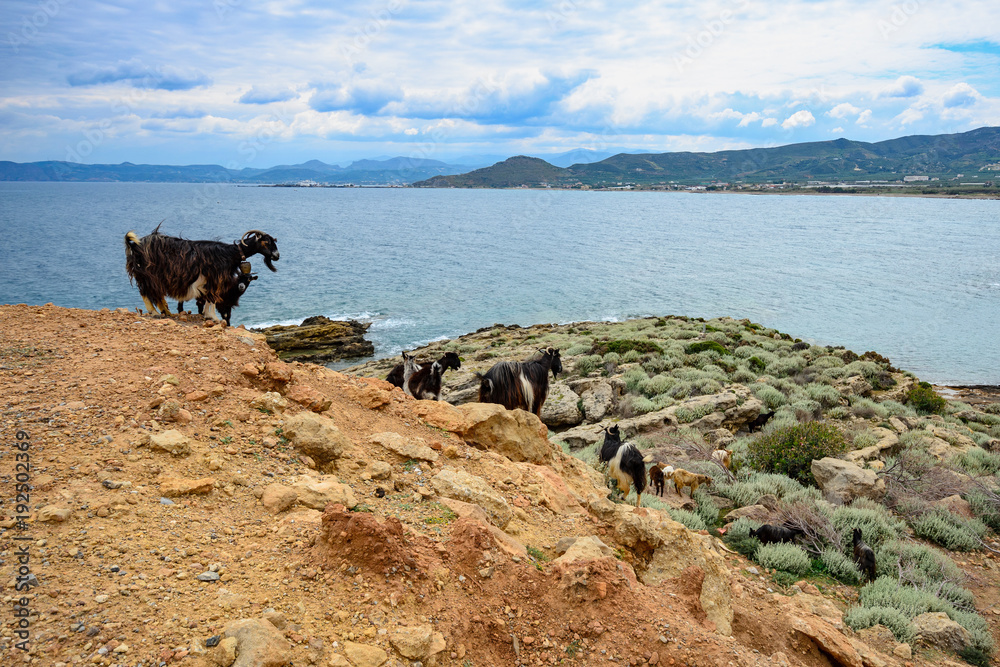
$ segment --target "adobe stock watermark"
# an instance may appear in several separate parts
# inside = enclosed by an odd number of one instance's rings
[[[572,0],[562,0],[554,10],[550,10],[545,13],[546,20],[547,20],[551,29],[558,29],[574,14],[578,11],[578,4]]]
[[[750,0],[736,0],[732,9],[728,8],[724,9],[715,17],[706,21],[697,33],[687,35],[686,40],[688,44],[681,54],[675,55],[674,64],[679,74],[683,73],[686,67],[693,64],[699,58],[724,35],[727,29],[737,18],[739,12],[748,8],[751,4]]]
[[[7,32],[7,43],[13,50],[15,54],[20,53],[20,46],[27,46],[61,11],[65,5],[69,4],[73,0],[42,0],[37,3],[37,10],[30,14],[22,17],[20,28],[17,32]]]
[[[888,19],[880,19],[877,23],[878,29],[884,39],[888,40],[890,36],[908,23],[912,17],[916,15],[920,8],[920,4],[919,0],[905,0],[904,2],[893,5],[890,13]]]
[[[396,15],[400,13],[406,6],[408,0],[389,0],[384,6],[371,12],[369,18],[363,25],[354,27],[354,36],[350,43],[341,45],[341,54],[349,64],[353,65],[358,57],[367,51],[372,41],[390,25]]]

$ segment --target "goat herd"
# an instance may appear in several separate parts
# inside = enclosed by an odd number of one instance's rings
[[[183,312],[183,302],[195,298],[199,314],[230,323],[232,309],[255,276],[247,258],[260,253],[268,270],[277,271],[272,262],[279,260],[276,238],[258,230],[251,230],[232,243],[203,240],[191,240],[160,234],[159,226],[150,234],[141,238],[132,230],[125,235],[127,273],[138,289],[148,311],[168,316],[167,296],[178,301],[177,313]],[[509,409],[523,408],[539,417],[548,393],[548,373],[555,378],[563,371],[559,350],[550,347],[522,362],[498,362],[485,373],[475,373],[480,381],[478,396],[479,402],[500,404]],[[621,440],[619,426],[604,428],[605,437],[598,457],[624,497],[635,487],[637,508],[647,484],[647,461],[635,445]],[[413,398],[439,401],[444,371],[462,367],[458,354],[449,352],[434,362],[419,363],[413,355],[403,352],[403,363],[395,366],[385,379]],[[711,477],[656,462],[648,471],[655,493],[662,497],[667,481],[672,481],[677,495],[689,486],[692,497],[700,485],[712,484]],[[749,533],[763,544],[792,541],[802,530],[766,524]],[[853,535],[854,559],[868,579],[874,579],[875,559],[873,551],[861,540],[861,531],[855,529]],[[712,453],[712,459],[728,470],[730,466],[730,452],[721,448]],[[772,414],[762,414],[750,426],[751,431],[764,425]]]

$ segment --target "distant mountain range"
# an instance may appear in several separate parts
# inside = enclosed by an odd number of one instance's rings
[[[618,154],[596,162],[561,167],[537,158],[516,156],[489,167],[458,175],[442,175],[414,183],[414,187],[505,188],[514,187],[562,187],[670,184],[704,184],[739,181],[749,183],[822,181],[898,181],[907,176],[924,176],[943,180],[956,178],[961,174],[972,180],[1000,176],[1000,146],[1000,127],[986,127],[963,133],[929,136],[917,135],[874,143],[858,142],[845,139],[795,144],[771,148],[722,151],[711,153],[676,152],[653,154]]]
[[[449,162],[430,159],[399,157],[357,160],[345,167],[313,160],[301,164],[233,170],[217,165],[168,166],[125,163],[114,165],[51,161],[28,163],[0,161],[0,181],[153,182],[224,182],[248,184],[298,184],[411,185],[420,187],[506,188],[523,187],[611,187],[633,185],[790,182],[900,180],[906,175],[954,180],[960,173],[971,180],[991,179],[1000,168],[1000,127],[986,127],[964,133],[929,136],[917,135],[873,143],[841,139],[764,148],[703,153],[681,152],[657,153],[612,153],[580,148],[542,158],[525,156],[466,155]]]

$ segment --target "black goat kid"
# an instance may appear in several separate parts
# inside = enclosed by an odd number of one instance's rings
[[[803,530],[796,528],[789,528],[782,526],[768,524],[764,524],[757,529],[749,531],[749,535],[758,539],[763,544],[768,544],[786,542],[792,543],[797,535],[803,534]]]
[[[599,453],[600,461],[608,464],[608,473],[616,482],[618,489],[624,496],[628,496],[630,483],[636,489],[636,507],[640,507],[641,495],[647,484],[646,468],[643,456],[635,446],[630,443],[621,441],[619,427],[615,425],[605,429],[605,437]]]
[[[479,402],[500,404],[509,409],[520,408],[531,412],[540,417],[542,408],[548,393],[548,374],[551,370],[554,380],[562,370],[559,350],[552,347],[539,351],[540,355],[521,362],[498,362],[484,374],[476,374],[480,379]]]
[[[439,400],[442,384],[442,379],[444,368],[440,362],[436,361],[424,367],[416,361],[414,357],[403,351],[404,367],[404,376],[402,386],[406,394],[420,400]]]
[[[216,304],[222,303],[225,293],[232,288],[239,272],[240,264],[252,255],[261,254],[267,267],[272,271],[277,271],[271,262],[279,260],[276,239],[258,230],[247,231],[240,240],[232,243],[188,240],[161,234],[158,227],[150,234],[141,238],[132,230],[125,237],[127,272],[138,288],[148,311],[170,316],[165,298],[169,297],[181,302],[202,297],[206,305],[207,316],[216,319]]]
[[[450,369],[457,370],[461,368],[461,362],[457,353],[453,352],[447,352],[435,362],[440,364],[442,368],[442,373]],[[404,363],[398,363],[390,372],[385,379],[396,387],[404,388]],[[432,366],[432,362],[420,363],[421,369],[427,368],[428,369]]]
[[[864,577],[869,581],[874,581],[876,577],[876,558],[873,550],[863,541],[861,530],[856,527],[852,533],[852,539],[854,560]]]

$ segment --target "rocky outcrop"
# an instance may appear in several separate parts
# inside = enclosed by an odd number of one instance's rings
[[[399,626],[389,632],[389,639],[394,648],[403,656],[410,659],[425,661],[444,650],[446,644],[442,633],[434,631],[432,626],[427,625],[419,626]]]
[[[582,398],[565,384],[555,382],[550,385],[547,397],[541,412],[541,421],[548,426],[573,426],[583,421],[584,416],[579,407]]]
[[[393,432],[375,433],[367,439],[369,443],[377,444],[395,453],[405,459],[436,461],[439,457],[438,453],[427,446],[421,438],[412,438],[408,440],[399,434]]]
[[[334,476],[330,475],[315,477],[304,475],[292,482],[291,486],[299,503],[313,509],[324,510],[329,503],[339,503],[352,510],[358,504],[352,489],[349,485],[343,484]]]
[[[848,638],[834,628],[830,624],[815,616],[805,616],[789,614],[787,618],[792,628],[810,639],[818,645],[823,654],[830,657],[832,663],[846,667],[864,667],[864,663],[861,657]]]
[[[268,621],[263,619],[247,619],[229,623],[224,628],[222,634],[225,638],[235,638],[237,643],[236,650],[237,658],[231,667],[280,667],[289,661],[290,646],[278,629]]]
[[[721,554],[716,551],[712,537],[691,531],[664,513],[644,508],[629,508],[598,497],[590,502],[589,507],[594,514],[613,525],[615,538],[622,544],[639,553],[649,553],[650,557],[645,571],[637,573],[639,580],[647,586],[655,586],[664,581],[678,577],[689,567],[696,566],[705,574],[699,597],[701,607],[718,634],[728,636],[732,633],[733,611],[731,599],[729,568]]]
[[[875,444],[870,446],[849,452],[845,455],[845,459],[852,462],[859,463],[879,458],[882,454],[894,452],[899,446],[899,439],[896,433],[884,428],[875,428],[870,430],[880,439]]]
[[[551,461],[554,447],[547,439],[548,429],[534,414],[519,409],[508,410],[502,406],[494,404],[472,403],[456,407],[465,420],[466,426],[459,434],[466,442],[478,448],[498,453],[516,462],[527,461],[533,463],[543,464]]]
[[[363,338],[371,324],[354,321],[334,321],[322,316],[306,318],[300,325],[268,327],[260,331],[265,335],[268,346],[278,354],[279,359],[287,361],[293,360],[316,363],[324,363],[341,359],[370,356],[374,354],[374,345]]]
[[[971,635],[965,628],[950,619],[945,612],[927,612],[914,618],[911,625],[914,631],[916,643],[924,645],[957,652],[967,647],[971,642]]]
[[[846,504],[858,497],[864,497],[878,501],[885,495],[886,489],[884,481],[877,476],[875,472],[869,469],[864,469],[853,463],[829,457],[811,461],[811,471],[826,499],[835,504]]]

